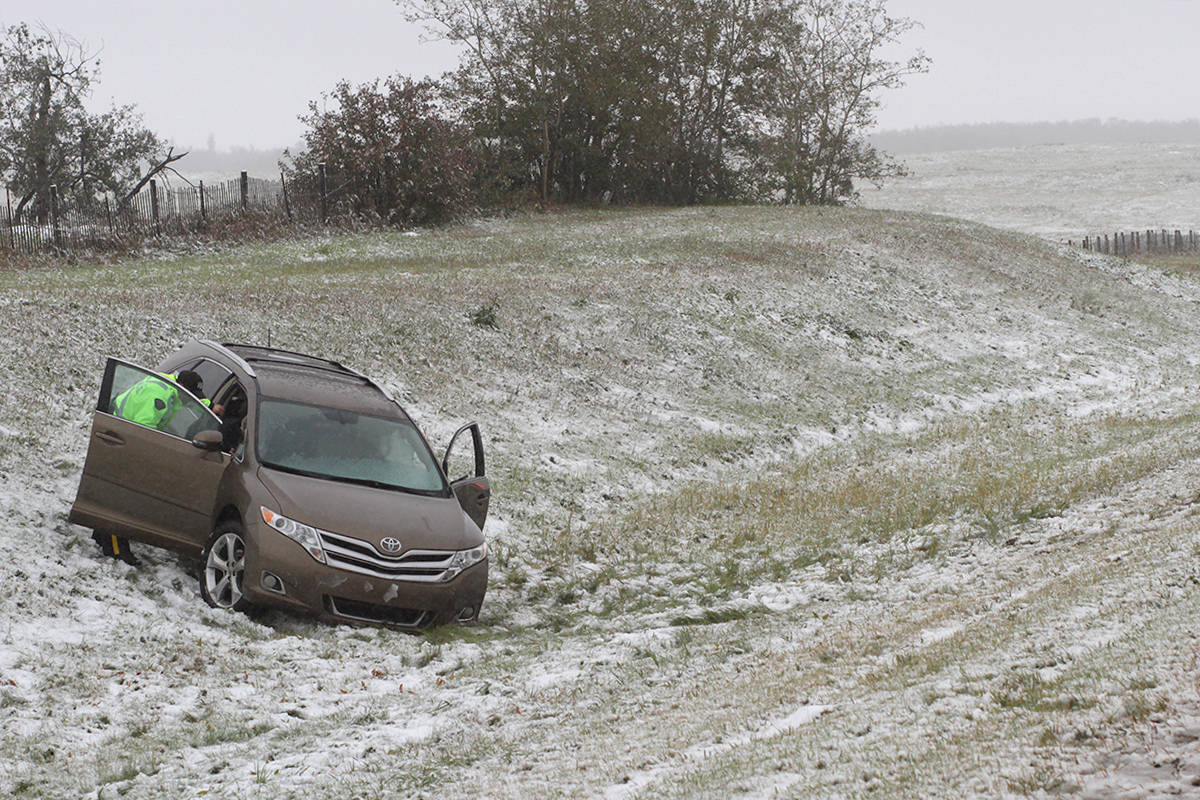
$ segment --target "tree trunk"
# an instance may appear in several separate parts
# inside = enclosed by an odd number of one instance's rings
[[[51,145],[50,110],[52,91],[50,78],[48,74],[43,79],[39,95],[34,128],[36,132],[33,142],[34,150],[32,154],[33,170],[33,183],[31,190],[34,196],[34,209],[39,224],[46,224],[48,215],[47,191],[50,184],[50,153]]]

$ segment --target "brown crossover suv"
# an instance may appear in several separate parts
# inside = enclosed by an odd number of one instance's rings
[[[314,613],[331,620],[417,628],[449,622],[474,622],[478,618],[489,571],[483,531],[490,495],[479,426],[473,422],[457,430],[440,464],[422,434],[398,403],[376,382],[332,360],[267,347],[192,341],[150,370],[111,358],[106,364],[85,464],[69,521],[111,535],[196,554],[202,560],[201,595],[212,606],[237,610],[259,605]]]

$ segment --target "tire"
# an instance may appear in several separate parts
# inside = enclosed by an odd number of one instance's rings
[[[247,611],[251,605],[243,593],[243,584],[245,568],[245,539],[243,529],[239,521],[230,520],[217,525],[204,549],[199,580],[201,596],[211,607],[236,611]]]

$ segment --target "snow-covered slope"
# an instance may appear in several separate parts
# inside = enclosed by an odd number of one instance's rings
[[[1200,283],[960,221],[877,211],[714,209],[592,212],[486,221],[419,235],[352,235],[110,266],[0,275],[0,588],[0,794],[18,797],[236,797],[1033,796],[1056,790],[1105,796],[1129,776],[1181,789],[1198,773],[1197,593]],[[277,613],[253,618],[210,611],[200,600],[191,563],[145,547],[140,568],[100,559],[87,531],[66,524],[105,355],[148,364],[192,336],[278,345],[335,357],[387,383],[438,446],[468,417],[483,423],[496,492],[488,529],[494,576],[480,626],[412,636],[388,630],[336,628]],[[1160,769],[1159,744],[1177,767]]]
[[[1200,229],[1200,211],[1197,207],[1197,185],[1200,181],[1200,147],[1195,144],[1050,145],[911,154],[903,157],[909,175],[889,180],[879,188],[868,184],[859,185],[863,205],[878,208],[896,208],[949,215],[1007,229],[1039,234],[1057,240],[1079,242],[1083,237],[1149,229]]]

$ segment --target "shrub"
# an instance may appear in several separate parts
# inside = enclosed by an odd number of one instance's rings
[[[449,220],[471,205],[475,162],[464,129],[439,115],[433,82],[392,77],[380,88],[378,81],[355,88],[344,81],[322,99],[329,110],[321,110],[315,102],[309,103],[309,114],[300,118],[309,126],[304,136],[304,151],[295,155],[285,151],[284,171],[296,192],[317,193],[319,165],[325,164],[327,189],[335,210],[396,224],[435,224]]]

